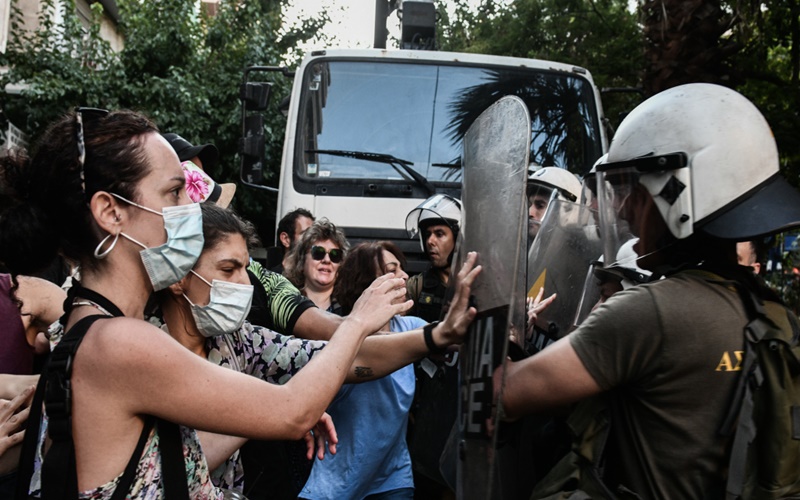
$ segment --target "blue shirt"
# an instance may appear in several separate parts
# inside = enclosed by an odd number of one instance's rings
[[[314,500],[331,499],[361,499],[369,495],[401,488],[414,488],[412,468],[406,441],[408,414],[413,400],[415,387],[415,373],[412,363],[383,378],[359,384],[349,384],[344,386],[327,410],[333,419],[339,439],[336,455],[326,454],[324,460],[315,459],[309,479],[300,494],[302,498]],[[401,332],[420,328],[428,323],[419,318],[396,316],[390,322],[391,332]]]

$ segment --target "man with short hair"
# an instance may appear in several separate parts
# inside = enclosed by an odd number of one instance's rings
[[[452,480],[447,471],[443,476],[440,466],[440,457],[456,417],[458,388],[457,355],[451,353],[446,357],[438,356],[423,359],[415,364],[416,382],[415,398],[411,411],[412,417],[408,429],[409,450],[414,470],[415,499],[443,498]],[[406,228],[412,238],[418,235],[421,247],[430,262],[430,267],[423,272],[410,278],[407,283],[408,294],[415,304],[406,314],[419,317],[428,322],[438,321],[441,317],[450,276],[450,270],[461,221],[461,204],[459,200],[444,194],[438,194],[429,198],[409,213],[406,219]]]
[[[460,225],[461,213],[460,201],[447,195],[437,194],[426,200],[407,215],[406,226],[412,236],[418,235],[421,247],[431,264],[427,270],[409,279],[407,285],[410,298],[414,301],[414,307],[406,314],[419,317],[429,322],[440,320],[445,291],[449,282],[450,268]]]
[[[581,180],[574,174],[563,168],[555,167],[542,167],[530,172],[527,184],[526,195],[528,201],[529,213],[528,227],[529,245],[537,235],[554,192],[557,199],[574,202],[578,200],[582,190]]]
[[[277,229],[277,244],[282,249],[283,255],[281,263],[269,270],[278,273],[282,273],[287,264],[287,260],[289,253],[294,246],[297,240],[313,223],[315,219],[309,210],[302,208],[299,208],[287,213],[279,222]]]
[[[752,241],[737,242],[737,256],[739,265],[751,267],[756,275],[760,274],[761,266],[756,243]]]

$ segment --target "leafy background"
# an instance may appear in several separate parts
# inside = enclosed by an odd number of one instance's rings
[[[34,141],[47,123],[76,105],[139,109],[152,117],[164,132],[175,131],[196,144],[212,142],[221,150],[221,163],[209,172],[219,183],[238,180],[240,122],[238,93],[244,68],[249,65],[297,65],[302,55],[301,45],[313,39],[320,46],[335,46],[336,41],[319,34],[330,18],[325,9],[305,19],[287,19],[287,0],[222,0],[214,17],[207,16],[195,0],[118,0],[121,30],[126,48],[117,54],[100,37],[97,21],[88,32],[79,24],[72,1],[43,0],[45,9],[62,9],[63,23],[55,25],[49,16],[41,15],[39,31],[20,31],[21,13],[12,1],[11,38],[0,63],[10,69],[0,77],[2,85],[25,85],[21,94],[1,94],[3,118],[22,128]],[[648,95],[687,82],[713,82],[733,87],[749,97],[769,119],[780,149],[782,174],[795,186],[800,185],[800,141],[795,140],[800,120],[800,2],[794,0],[536,0],[494,1],[448,0],[438,3],[437,45],[439,49],[555,60],[588,68],[602,90],[607,124],[612,130],[630,109]],[[241,187],[233,204],[239,213],[256,224],[266,247],[274,242],[275,194]],[[289,92],[289,79],[277,78],[265,127],[267,146],[265,173],[268,185],[276,186],[285,124],[276,104]],[[773,273],[772,280],[797,309],[799,288],[796,273]],[[777,252],[784,270],[794,270],[794,252]],[[100,3],[90,4],[96,22],[103,12]]]

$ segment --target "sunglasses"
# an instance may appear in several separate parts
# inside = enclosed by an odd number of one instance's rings
[[[76,110],[76,117],[77,131],[76,133],[78,154],[79,172],[82,192],[85,194],[85,179],[84,168],[86,156],[86,150],[84,138],[84,119],[98,119],[108,115],[110,111],[102,109],[85,107],[78,107]]]
[[[310,251],[310,254],[313,259],[317,261],[321,261],[325,258],[326,254],[329,255],[330,261],[337,264],[341,262],[343,258],[343,253],[341,249],[332,249],[328,252],[323,246],[313,246]]]

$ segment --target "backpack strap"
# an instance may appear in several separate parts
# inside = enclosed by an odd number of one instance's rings
[[[62,498],[77,498],[78,492],[74,442],[72,436],[72,408],[71,373],[75,355],[87,331],[97,320],[110,318],[104,315],[93,315],[81,319],[74,325],[52,352],[47,366],[40,379],[40,384],[45,381],[44,398],[46,411],[48,418],[48,435],[53,442],[42,463],[41,483],[43,500],[54,500]],[[38,423],[40,419],[40,414],[34,421]],[[41,405],[36,411],[41,412]]]
[[[16,493],[17,500],[28,499],[41,426],[43,405],[46,409],[48,420],[48,435],[53,443],[42,461],[41,470],[42,500],[74,499],[78,497],[77,475],[74,444],[72,433],[72,410],[71,373],[75,355],[88,330],[97,320],[111,318],[105,315],[91,315],[76,322],[52,352],[39,380],[30,412],[21,456]],[[134,452],[115,490],[113,500],[126,497],[129,491],[148,436],[156,420],[160,423],[161,432],[162,474],[166,498],[189,498],[182,442],[178,425],[148,416]],[[75,284],[65,304],[65,308],[70,310],[75,294],[88,298],[116,316],[124,315],[117,307],[100,294]]]
[[[149,415],[145,420],[141,435],[134,451],[118,483],[110,500],[125,500],[132,485],[137,467],[144,450],[146,443],[155,423],[155,418]]]
[[[180,429],[178,425],[162,419],[158,419],[158,427],[160,443],[164,497],[170,499],[184,499],[189,500],[188,483]]]

